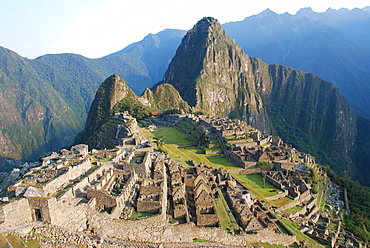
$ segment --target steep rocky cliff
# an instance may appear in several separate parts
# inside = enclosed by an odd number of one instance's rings
[[[193,111],[201,111],[206,114],[224,117],[229,116],[233,118],[247,119],[251,124],[266,132],[270,132],[270,126],[264,105],[261,98],[255,89],[253,75],[251,72],[251,63],[249,58],[237,44],[225,34],[225,32],[217,20],[213,18],[202,18],[185,36],[182,41],[163,78],[162,83],[168,83],[173,85],[179,92],[182,97],[186,101],[193,107]]]
[[[331,164],[339,170],[353,170],[353,162],[349,155],[353,152],[357,131],[356,123],[357,117],[355,113],[344,98],[334,86],[313,74],[309,74],[285,66],[275,65],[268,65],[258,58],[248,57],[239,46],[227,36],[217,20],[210,18],[203,18],[186,35],[183,39],[163,78],[162,83],[170,83],[178,90],[180,94],[192,107],[194,111],[201,111],[206,114],[243,119],[253,126],[266,132],[272,132],[279,135],[284,139],[299,149],[317,156],[321,162]]]
[[[133,98],[137,97],[133,91],[128,87],[124,80],[120,78],[117,74],[113,74],[102,83],[97,92],[91,106],[86,123],[84,131],[83,140],[86,141],[92,133],[98,129],[103,123],[107,121],[112,114],[113,107],[124,98]]]
[[[146,89],[141,97],[148,100],[152,108],[158,111],[164,111],[173,109],[177,109],[181,112],[189,112],[191,111],[190,107],[187,102],[183,100],[179,93],[172,85],[168,84],[160,84],[155,86],[151,89]]]
[[[261,96],[267,109],[275,133],[282,137],[286,142],[291,143],[296,147],[317,156],[321,162],[335,165],[336,169],[344,170],[351,169],[353,164],[349,156],[354,147],[357,130],[356,124],[357,116],[346,100],[334,86],[315,75],[311,73],[307,73],[284,66],[278,65],[268,65],[257,58],[251,58],[257,91]]]

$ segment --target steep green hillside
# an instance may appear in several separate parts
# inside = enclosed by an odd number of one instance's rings
[[[150,34],[141,41],[116,54],[98,59],[90,59],[74,54],[67,54],[45,55],[33,60],[26,59],[7,49],[0,47],[0,94],[2,109],[0,117],[1,130],[0,135],[0,157],[12,158],[26,160],[35,160],[42,152],[51,151],[56,151],[63,147],[71,145],[77,133],[81,132],[95,93],[102,81],[110,75],[118,73],[126,80],[133,90],[139,94],[146,88],[150,87],[159,81],[176,49],[184,32],[177,30],[166,30],[156,34]],[[1,158],[0,167],[6,165],[8,169],[11,165]]]
[[[56,91],[52,86],[45,82],[28,60],[19,56],[15,53],[0,47],[0,62],[1,66],[0,75],[0,95],[1,113],[0,124],[1,128],[0,135],[0,156],[19,159],[30,158],[35,159],[43,152],[70,144],[72,143],[77,131],[81,126],[82,118],[78,118],[70,107],[67,100]]]
[[[258,57],[270,64],[281,64],[308,72],[315,73],[325,80],[334,84],[346,98],[354,109],[359,113],[370,118],[370,86],[369,82],[370,74],[370,50],[368,46],[370,39],[370,13],[364,10],[356,9],[350,10],[346,9],[334,10],[330,9],[323,13],[316,13],[309,8],[300,10],[295,16],[287,13],[279,15],[270,10],[266,10],[258,15],[249,17],[242,21],[224,24],[223,26],[229,36],[238,42],[247,54]]]

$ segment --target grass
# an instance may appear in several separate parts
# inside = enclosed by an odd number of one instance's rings
[[[219,195],[220,195],[219,199],[216,199],[215,202],[216,207],[218,216],[219,216],[221,226],[225,231],[230,232],[231,230],[235,233],[239,233],[239,227],[236,221],[227,204],[220,189],[218,189]]]
[[[148,217],[156,215],[156,213],[152,213],[138,212],[133,212],[129,219],[127,220],[130,220],[143,217]]]
[[[35,240],[25,240],[24,243],[28,248],[38,248],[40,247],[39,243]]]
[[[8,241],[12,246],[14,248],[22,248],[24,247],[20,238],[19,237],[14,235],[8,234],[6,237]],[[5,247],[7,247],[6,245]]]
[[[296,206],[294,207],[286,210],[284,211],[290,214],[294,214],[302,210],[304,208],[300,206]]]
[[[317,245],[318,243],[313,239],[304,234],[305,233],[300,232],[297,226],[294,222],[280,218],[278,217],[281,222],[295,235],[298,241],[301,241],[306,239],[308,240],[306,243],[307,246],[313,245]]]
[[[240,168],[225,157],[217,158],[208,158],[215,155],[210,153],[209,155],[203,154],[203,150],[193,146],[179,148],[178,146],[185,145],[189,145],[193,143],[185,137],[188,135],[172,127],[158,127],[158,131],[154,133],[155,138],[162,138],[165,142],[164,149],[172,158],[186,166],[190,166],[187,161],[193,160],[197,163],[202,163],[212,167],[218,168],[231,169],[236,169]]]
[[[210,242],[210,241],[202,239],[196,238],[192,240],[194,241],[192,242]]]
[[[6,237],[2,234],[0,234],[0,247],[7,247],[7,241]]]
[[[270,201],[274,207],[280,208],[281,207],[291,202],[293,202],[293,200],[292,199],[287,197],[283,197],[283,198],[276,200]]]
[[[154,135],[157,138],[162,138],[165,140],[165,144],[181,145],[185,145],[192,144],[192,142],[185,137],[188,135],[172,127],[158,127],[158,131],[155,132]]]
[[[267,200],[264,198],[273,196],[279,193],[280,192],[282,192],[266,181],[266,187],[264,187],[263,178],[260,174],[240,175],[236,174],[232,174],[233,177],[237,179],[240,183],[252,191],[252,194],[261,199]]]

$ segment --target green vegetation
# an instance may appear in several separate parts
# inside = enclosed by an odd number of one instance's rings
[[[260,169],[263,173],[264,177],[263,182],[264,182],[264,186],[263,187],[267,186],[266,185],[266,175],[267,171],[273,168],[273,164],[269,162],[265,161],[261,162],[257,162],[256,164],[256,168],[260,168]]]
[[[294,214],[302,210],[304,208],[300,206],[296,206],[294,207],[286,210],[284,211],[290,214]]]
[[[280,218],[279,216],[278,218],[292,233],[296,236],[298,241],[306,240],[306,239],[308,240],[306,244],[307,245],[313,245],[317,244],[317,242],[311,238],[299,231],[298,227],[297,226],[294,222]]]
[[[216,168],[221,167],[227,169],[235,169],[240,168],[225,157],[214,157],[213,158],[214,154],[207,155],[203,154],[203,150],[195,147],[196,146],[187,146],[192,144],[192,141],[186,138],[187,134],[186,134],[172,127],[158,127],[158,131],[153,133],[155,140],[161,139],[166,143],[162,147],[167,153],[177,161],[187,166],[189,165],[189,161],[194,161],[197,163],[202,163]],[[179,146],[185,146],[187,147],[177,147]]]
[[[351,211],[349,215],[344,214],[343,226],[348,230],[356,235],[366,242],[370,244],[370,188],[365,186],[360,185],[358,181],[353,181],[347,177],[344,173],[340,174],[337,174],[332,171],[329,166],[324,166],[325,171],[327,171],[329,178],[343,190],[347,188],[347,193],[349,202],[350,202],[349,206]]]
[[[140,212],[133,212],[129,218],[127,219],[129,220],[138,219],[136,218],[150,217],[158,214],[154,213],[150,213]]]
[[[192,242],[210,242],[210,241],[202,239],[196,238],[192,240],[194,241]]]
[[[219,194],[219,198],[215,200],[216,210],[220,220],[220,224],[223,229],[228,232],[237,233],[239,233],[239,227],[235,219],[228,206],[220,189],[218,189]]]
[[[242,184],[246,187],[251,190],[254,195],[261,199],[265,199],[265,197],[270,197],[282,192],[282,191],[276,188],[272,185],[270,183],[266,182],[266,186],[264,188],[263,177],[259,174],[241,175],[235,174],[231,175],[235,178]]]
[[[17,236],[10,234],[9,233],[6,237],[6,238],[13,248],[22,248],[24,247],[22,243],[22,240]],[[6,247],[8,246],[3,246]]]
[[[139,120],[143,119],[149,116],[149,113],[153,110],[149,107],[144,105],[138,100],[134,98],[129,98],[127,97],[122,99],[122,100],[115,104],[111,112],[113,113],[127,111],[135,118]]]

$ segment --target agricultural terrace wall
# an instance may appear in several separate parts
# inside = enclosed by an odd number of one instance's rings
[[[229,157],[232,161],[233,162],[237,164],[239,166],[243,168],[247,167],[246,166],[246,165],[243,160],[239,153],[231,152],[229,153]]]
[[[267,174],[266,177],[267,181],[273,185],[275,187],[283,191],[286,191],[282,188],[284,187],[278,182],[269,176]],[[263,176],[262,172],[261,175]]]
[[[105,173],[105,171],[110,170],[108,169],[112,168],[112,164],[108,163],[105,163],[85,178],[83,180],[72,187],[66,192],[65,192],[61,198],[63,200],[70,201],[77,195],[82,192],[86,192],[92,182],[96,181],[98,177],[99,177]]]
[[[204,148],[205,154],[209,155],[207,154],[218,154],[223,153],[223,151],[220,147],[220,149],[205,149]]]
[[[288,191],[286,190],[285,190],[281,193],[279,193],[275,195],[269,197],[265,197],[266,200],[271,201],[280,199],[287,196],[288,195]]]
[[[1,210],[2,210],[5,216],[5,222],[1,224],[0,223],[0,228],[19,225],[24,223],[31,222],[33,221],[33,217],[27,198],[23,198],[17,201],[14,201],[6,205],[2,206]]]
[[[186,130],[178,126],[175,126],[173,127],[180,131],[187,134],[190,134],[190,131],[188,130]]]
[[[90,169],[91,167],[91,163],[90,161],[86,161],[74,166],[69,166],[67,172],[61,175],[45,185],[43,188],[45,195],[49,195],[55,192],[59,189],[68,184],[70,180],[74,179],[80,176]]]

